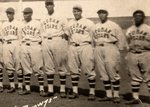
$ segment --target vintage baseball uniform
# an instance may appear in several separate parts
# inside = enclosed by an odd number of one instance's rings
[[[129,51],[127,55],[128,68],[131,75],[132,81],[133,82],[135,81],[140,82],[144,81],[145,82],[149,82],[150,80],[150,63],[149,65],[150,57],[150,38],[149,40],[150,36],[150,26],[146,25],[147,24],[143,24],[138,27],[137,27],[134,25],[133,25],[129,28],[128,29],[126,33],[126,34],[128,41],[129,47]]]
[[[22,23],[22,27],[21,27],[22,32],[20,33],[22,33],[22,37],[21,42],[22,42],[21,55],[21,62],[24,72],[25,76],[27,74],[32,74],[34,71],[35,75],[42,74],[43,74],[42,70],[43,64],[42,51],[41,40],[42,42],[41,31],[41,23],[39,21],[35,20],[32,20],[28,22],[24,21]]]
[[[11,22],[7,21],[3,23],[2,28],[2,34],[4,42],[3,47],[3,55],[4,63],[6,67],[6,71],[9,73],[13,73],[11,72],[16,71],[18,73],[23,73],[21,72],[20,57],[20,32],[21,32],[20,27],[20,22],[16,20],[14,20]]]
[[[107,80],[115,81],[120,79],[120,77],[118,73],[119,69],[120,58],[120,54],[119,50],[123,50],[123,48],[125,44],[125,37],[122,32],[121,28],[115,23],[109,20],[108,20],[104,23],[100,23],[102,22],[97,23],[92,29],[93,29],[94,39],[96,45],[94,53],[95,53],[95,57],[96,65],[100,74],[101,79],[104,81],[109,81]]]
[[[58,71],[60,75],[62,75],[66,74],[67,70],[66,71],[67,56],[68,46],[68,42],[64,39],[62,37],[66,30],[67,19],[59,17],[54,13],[52,15],[48,15],[44,17],[41,21],[42,22],[43,34],[43,43],[42,41],[43,56],[45,68],[46,74],[55,74],[55,64],[58,68]]]
[[[92,80],[93,79],[95,78],[94,63],[94,59],[93,46],[91,45],[92,41],[91,33],[91,29],[94,24],[93,22],[85,18],[80,18],[82,19],[78,20],[73,19],[69,21],[68,27],[68,31],[70,34],[69,33],[70,43],[68,55],[68,62],[69,66],[72,76],[73,77],[77,78],[80,74],[80,70],[81,68],[86,75],[87,75],[88,79]]]

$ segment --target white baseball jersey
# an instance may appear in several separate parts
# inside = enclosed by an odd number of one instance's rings
[[[3,23],[2,28],[2,34],[4,41],[15,40],[19,39],[20,33],[20,24],[22,23],[18,22],[20,21],[14,20],[11,22],[7,21]]]
[[[46,37],[54,37],[59,36],[65,33],[67,24],[67,20],[68,19],[59,17],[54,13],[51,15],[47,15],[44,17],[43,17],[41,21],[43,30],[43,36]]]
[[[77,43],[79,44],[85,42],[90,42],[92,41],[91,34],[91,29],[94,24],[93,22],[88,19],[84,18],[82,18],[79,20],[71,19],[73,20],[69,21],[68,26],[70,38],[70,42]]]
[[[126,41],[125,36],[124,36],[122,31],[120,27],[116,23],[109,20],[108,19],[105,23],[101,23],[101,22],[98,23],[92,28],[94,33],[94,39],[97,44],[102,43],[109,43],[118,42],[118,46],[121,51],[124,47],[125,45],[126,47]]]
[[[21,32],[22,34],[22,41],[26,41],[24,42],[28,41],[33,42],[37,42],[35,41],[40,42],[42,39],[40,32],[41,34],[41,28],[42,30],[40,21],[35,20],[31,20],[33,21],[27,22],[23,21]]]
[[[150,48],[150,43],[147,39],[147,37],[150,38],[150,26],[149,26],[145,24],[140,25],[142,26],[137,27],[134,25],[133,25],[127,30],[126,34],[128,41],[130,50],[133,51],[144,51],[148,49],[150,49],[149,46]]]

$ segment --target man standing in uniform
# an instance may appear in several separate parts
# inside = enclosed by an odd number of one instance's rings
[[[42,70],[43,70],[43,65],[42,50],[41,41],[42,43],[41,30],[41,23],[39,21],[35,20],[32,19],[33,10],[31,8],[27,7],[28,8],[25,8],[23,12],[24,18],[24,20],[21,27],[22,30],[21,35],[22,36],[21,40],[22,44],[21,49],[21,64],[23,68],[23,71],[25,79],[25,90],[19,95],[23,95],[30,94],[30,82],[31,74],[33,74],[34,73],[38,78],[39,83],[40,87],[40,95],[44,97],[46,96],[46,94],[44,90],[44,80],[43,76],[44,74]]]
[[[46,0],[45,2],[45,6],[48,12],[48,15],[44,17],[41,21],[42,22],[43,34],[44,38],[42,43],[43,47],[43,54],[45,69],[45,73],[47,74],[48,86],[48,95],[51,96],[52,96],[54,92],[53,87],[53,83],[55,71],[55,70],[58,66],[58,72],[60,76],[60,97],[62,98],[66,98],[65,86],[66,82],[66,77],[67,69],[66,71],[67,55],[67,51],[68,43],[65,39],[66,35],[65,33],[67,21],[67,19],[57,16],[56,12],[54,10],[54,5],[55,7],[53,0]]]
[[[18,78],[18,83],[19,81],[18,88],[21,89],[20,92],[23,88],[22,83],[23,82],[23,78],[21,66],[20,59],[20,22],[16,20],[14,20],[14,16],[15,12],[13,8],[12,9],[11,7],[7,9],[6,12],[8,19],[8,21],[4,22],[2,26],[2,34],[4,42],[3,47],[3,53],[4,63],[6,67],[6,71],[8,74],[10,85],[10,89],[6,92],[10,93],[15,92],[14,76],[14,72],[16,71]]]
[[[125,42],[126,40],[120,27],[115,23],[109,20],[108,21],[107,15],[108,17],[108,12],[105,10],[101,10],[103,9],[97,11],[100,20],[93,28],[94,39],[95,45],[95,56],[96,66],[98,69],[100,76],[101,80],[103,81],[106,92],[106,97],[98,99],[100,100],[98,101],[112,101],[115,103],[120,103],[119,91],[120,83],[120,75],[118,74],[119,68],[120,58],[120,54],[119,50],[123,50],[126,42]],[[113,88],[113,93],[112,90],[112,86]]]
[[[126,33],[128,43],[129,47],[129,51],[127,55],[128,69],[130,73],[131,79],[132,90],[133,98],[132,100],[126,103],[127,104],[138,104],[142,101],[139,98],[139,91],[141,83],[144,82],[147,84],[150,93],[150,90],[150,55],[150,26],[149,26],[145,24],[144,23],[145,16],[144,12],[140,10],[136,10],[133,14],[134,21],[134,25],[133,25],[129,28],[128,29]]]
[[[73,87],[73,93],[68,97],[71,99],[77,98],[78,96],[78,84],[80,76],[80,69],[83,70],[84,74],[87,76],[90,88],[90,90],[88,100],[95,100],[95,77],[96,75],[94,69],[94,55],[93,51],[91,29],[94,24],[93,22],[87,19],[82,17],[82,7],[79,5],[75,5],[73,8],[73,14],[75,18],[70,21],[69,20],[68,27],[68,32],[70,44],[68,56],[68,60],[69,68],[71,72],[72,83]]]

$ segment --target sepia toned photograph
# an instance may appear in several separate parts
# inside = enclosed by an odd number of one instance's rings
[[[150,107],[150,6],[150,0],[0,0],[0,107]]]

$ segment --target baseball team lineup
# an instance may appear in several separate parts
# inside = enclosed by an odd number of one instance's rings
[[[121,99],[119,91],[120,91],[120,81],[121,77],[119,73],[120,69],[121,57],[121,51],[127,51],[126,59],[128,71],[130,75],[131,81],[132,95],[133,99],[124,103],[128,105],[133,104],[138,104],[142,103],[139,97],[140,86],[143,82],[147,84],[147,88],[150,94],[150,66],[148,62],[150,61],[150,26],[144,23],[145,17],[144,11],[140,10],[135,10],[132,15],[134,23],[127,30],[125,34],[123,32],[121,27],[116,23],[108,19],[109,13],[106,9],[101,9],[97,10],[97,15],[100,21],[95,24],[95,23],[89,19],[82,16],[83,9],[81,5],[77,4],[72,7],[72,12],[75,18],[69,20],[61,15],[58,17],[55,13],[55,2],[52,0],[45,0],[45,8],[48,14],[40,20],[35,20],[31,18],[34,12],[31,7],[26,7],[23,11],[23,21],[19,21],[14,18],[15,14],[14,8],[10,7],[5,10],[8,20],[0,24],[0,90],[1,94],[4,90],[3,81],[3,72],[6,72],[8,76],[10,86],[7,90],[7,93],[12,93],[17,91],[19,95],[24,95],[31,94],[30,83],[31,77],[33,73],[35,75],[39,83],[39,92],[40,96],[45,97],[50,97],[54,96],[54,75],[58,72],[60,80],[60,97],[63,98],[75,99],[79,97],[78,86],[81,72],[83,72],[88,80],[89,90],[89,95],[87,99],[90,101],[94,101],[96,98],[95,94],[96,78],[96,74],[95,70],[98,70],[99,80],[103,82],[104,87],[106,94],[105,98],[100,98],[97,100],[101,102],[106,101],[111,101],[114,103],[120,103]],[[69,72],[71,78],[72,86],[72,91],[68,96],[66,90],[66,77]],[[17,73],[18,86],[16,90],[15,86],[14,77],[14,73]],[[44,87],[44,81],[47,81],[48,90],[46,91]],[[44,78],[46,75],[46,79]]]

